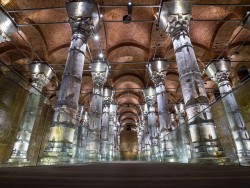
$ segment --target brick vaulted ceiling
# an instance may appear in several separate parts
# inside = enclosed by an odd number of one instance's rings
[[[127,24],[117,21],[122,20],[123,16],[127,14],[127,6],[113,6],[116,5],[126,5],[129,0],[99,0],[98,2],[101,15],[102,15],[102,27],[98,34],[100,37],[99,41],[90,40],[88,44],[90,49],[85,62],[80,102],[82,105],[89,106],[91,103],[91,94],[93,85],[89,69],[90,59],[97,59],[100,52],[104,53],[105,58],[109,61],[111,68],[106,86],[116,88],[115,101],[119,105],[118,110],[120,114],[119,118],[122,124],[127,122],[136,124],[137,115],[140,111],[139,104],[143,103],[142,88],[153,85],[146,68],[147,63],[150,59],[157,58],[166,58],[169,62],[168,72],[166,78],[166,87],[169,94],[168,98],[171,110],[171,104],[181,101],[182,97],[174,54],[170,38],[163,32],[157,28],[158,14],[160,8],[154,5],[161,5],[161,0],[132,0],[132,5],[153,5],[145,7],[133,7],[132,20],[138,20]],[[28,63],[32,60],[41,60],[48,61],[57,73],[57,80],[54,80],[54,84],[48,84],[47,89],[47,93],[55,102],[54,93],[58,88],[56,83],[60,84],[61,78],[66,60],[71,37],[71,28],[67,22],[68,18],[66,12],[64,0],[0,0],[4,8],[8,10],[35,9],[36,10],[9,12],[19,25],[20,31],[12,36],[12,42],[0,43],[0,60],[10,65],[22,72],[25,76],[29,76],[28,71]],[[249,6],[219,6],[219,4],[250,4],[250,0],[196,0],[192,9],[192,15],[193,19],[190,23],[190,35],[201,70],[211,59],[216,58],[223,52],[223,57],[231,57],[232,63],[231,80],[234,82],[237,69],[242,63],[249,67],[246,61],[250,60],[249,46],[250,44],[250,31],[246,29],[242,29],[242,21],[246,15],[250,8]],[[203,74],[204,81],[208,93],[215,89],[216,85]],[[47,9],[39,10],[37,9],[46,7]],[[38,23],[51,23],[49,24],[36,24]],[[202,4],[207,4],[203,6],[197,6]]]

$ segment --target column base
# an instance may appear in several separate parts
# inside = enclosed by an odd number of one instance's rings
[[[147,150],[143,151],[142,152],[142,160],[149,161],[151,161],[151,151]]]
[[[151,158],[150,156],[151,160],[152,161],[160,161],[160,156],[159,147],[157,146],[152,146],[151,151]]]
[[[101,143],[100,148],[101,146],[100,153],[100,161],[111,161],[110,152],[111,152],[110,149],[110,143],[109,145],[108,141],[101,141]]]
[[[84,163],[88,161],[86,155],[87,157],[87,153],[85,149],[86,148],[81,147],[83,148],[77,148],[77,152],[76,150],[75,154],[71,160],[71,163],[74,164],[80,163]]]
[[[25,158],[10,158],[9,160],[3,163],[4,164],[3,166],[7,165],[5,166],[8,167],[14,167],[19,166],[17,167],[30,166],[34,166],[36,165],[27,159]]]
[[[206,164],[210,164],[225,165],[230,164],[230,159],[226,157],[203,157],[201,158],[189,158],[191,159],[187,162],[191,163]]]
[[[33,165],[30,163],[32,162],[27,159],[27,152],[25,151],[26,152],[18,151],[13,151],[13,152],[9,159],[4,163],[12,164],[16,166],[28,166]]]
[[[177,162],[178,160],[177,161],[177,156],[176,156],[174,151],[172,150],[169,151],[167,150],[163,151],[161,151],[160,154],[160,161],[165,162]]]
[[[226,157],[225,158],[224,152],[222,148],[218,143],[216,139],[212,140],[211,140],[203,142],[192,143],[191,155],[191,159],[188,161],[191,163],[208,163],[225,164],[231,161],[230,160],[230,159]]]
[[[42,165],[49,165],[66,164],[70,164],[70,162],[72,158],[72,143],[68,142],[57,142],[49,141],[49,142],[46,148],[45,149],[44,153],[40,160],[39,164]]]
[[[100,146],[100,141],[99,137],[100,133],[98,131],[94,132],[89,130],[89,132],[87,138],[87,150],[88,156],[87,154],[88,162],[97,162],[99,161],[101,157],[100,156],[99,150]]]
[[[250,166],[250,156],[242,156],[238,157],[239,159],[239,164],[242,166]]]

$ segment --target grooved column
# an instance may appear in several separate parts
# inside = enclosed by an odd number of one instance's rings
[[[167,62],[163,60],[157,60],[153,61],[150,61],[148,67],[148,68],[151,78],[155,85],[156,89],[157,100],[159,117],[160,127],[160,136],[164,136],[166,134],[166,130],[169,129],[170,129],[170,125],[168,108],[168,104],[165,86],[165,81],[167,70]]]
[[[101,134],[100,152],[101,161],[107,161],[111,160],[110,155],[110,144],[109,129],[109,125],[110,109],[110,105],[112,101],[112,90],[108,88],[104,88],[103,101],[103,110],[102,117]]]
[[[104,84],[106,81],[108,74],[108,72],[109,68],[106,61],[98,60],[94,60],[90,65],[93,83],[94,83],[92,100],[91,107],[90,124],[90,128],[93,132],[94,133],[89,140],[89,146],[88,150],[89,158],[90,161],[96,161],[100,159],[99,153],[100,147],[100,138],[101,124],[103,109],[103,92]]]
[[[27,104],[25,110],[17,137],[16,141],[15,141],[11,156],[8,162],[27,162],[32,159],[28,156],[28,154],[30,143],[31,138],[34,127],[38,122],[41,111],[42,105],[44,101],[42,99],[42,90],[44,86],[45,85],[46,85],[55,74],[53,71],[46,62],[31,62],[29,65],[31,74],[32,82],[31,84],[32,86],[29,91],[29,94]]]
[[[155,88],[151,87],[144,89],[143,92],[146,104],[147,104],[148,112],[148,127],[151,143],[151,159],[152,161],[156,161],[159,160],[159,142],[158,144],[159,136],[157,130],[156,123],[155,104],[155,99],[156,92]]]
[[[169,140],[169,137],[166,135],[170,132],[171,126],[168,108],[167,94],[166,93],[165,82],[167,70],[167,62],[164,60],[159,59],[159,60],[150,61],[148,67],[148,68],[151,78],[155,85],[156,89],[157,100],[159,119],[159,138],[161,160],[165,160],[166,157],[170,157],[175,154],[174,153],[173,147],[171,145],[172,140]],[[168,148],[169,145],[172,148]]]
[[[110,106],[109,117],[109,132],[108,134],[110,146],[110,158],[113,159],[118,152],[117,152],[115,147],[116,143],[117,125],[116,119],[117,115],[117,107],[115,103],[113,102],[115,101],[111,102]]]
[[[142,153],[143,153],[142,151],[145,146],[145,138],[144,140],[145,134],[145,122],[143,113],[142,112],[139,116],[139,120],[138,120],[139,122],[137,126],[137,130],[138,144],[138,150],[139,160],[141,160]]]
[[[85,111],[83,106],[81,106],[78,111],[78,117],[79,121],[75,132],[75,150],[72,158],[72,162],[74,163],[81,162],[85,162],[87,159],[86,150],[87,138],[87,134],[89,123],[89,115],[87,111]]]
[[[239,108],[235,99],[234,95],[232,91],[231,84],[229,80],[230,68],[231,64],[230,60],[226,60],[222,59],[223,60],[216,60],[211,62],[207,67],[205,71],[208,76],[214,81],[218,84],[219,89],[222,100],[223,107],[225,111],[229,126],[231,130],[231,134],[233,138],[237,154],[241,165],[250,165],[250,141],[249,134],[246,129],[244,121]]]
[[[72,146],[76,122],[76,116],[81,86],[84,63],[85,58],[86,46],[87,41],[92,34],[94,29],[97,28],[98,22],[94,16],[97,12],[97,7],[94,1],[90,0],[86,1],[73,0],[66,3],[66,9],[69,17],[69,21],[71,25],[72,29],[72,37],[65,68],[59,92],[58,100],[56,106],[54,115],[53,124],[50,130],[50,135],[49,142],[44,152],[44,154],[41,160],[41,164],[57,164],[68,163],[71,158],[73,153]]]
[[[191,7],[187,1],[173,0],[168,2],[164,2],[165,9],[168,10],[167,16],[164,16],[164,9],[162,15],[167,20],[166,33],[170,35],[173,44],[179,75],[179,77],[187,114],[192,147],[192,162],[199,162],[206,161],[215,163],[220,162],[218,155],[221,156],[223,152],[217,137],[208,100],[201,75],[195,55],[193,47],[189,37],[189,21],[191,17]]]
[[[10,41],[10,38],[12,34],[18,31],[18,27],[17,27],[15,22],[13,20],[8,13],[9,12],[6,12],[4,8],[3,9],[1,5],[0,10],[0,18],[1,16],[0,23],[0,43]]]
[[[143,133],[142,147],[141,158],[146,160],[149,161],[150,161],[151,151],[150,146],[151,148],[151,142],[149,133],[148,124],[148,111],[147,104],[142,104],[141,106],[140,104],[141,113],[139,118],[141,126],[143,126]]]
[[[183,103],[179,103],[174,106],[176,114],[177,114],[178,120],[178,133],[177,137],[178,141],[178,151],[177,153],[179,161],[183,163],[188,163],[190,157],[190,146],[189,141],[188,130],[185,118],[185,106]]]

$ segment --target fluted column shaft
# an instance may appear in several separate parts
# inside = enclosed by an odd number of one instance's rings
[[[184,163],[188,163],[191,154],[190,153],[190,146],[189,142],[188,129],[185,118],[185,108],[183,103],[182,103],[175,105],[175,109],[178,119],[178,136],[177,134],[178,142],[178,157],[180,161],[180,162]]]
[[[111,160],[110,149],[111,144],[110,143],[109,130],[110,114],[111,110],[110,107],[112,99],[112,90],[105,88],[103,99],[103,110],[102,117],[101,134],[101,139],[100,148],[101,160],[103,161],[107,161]]]
[[[73,28],[73,33],[63,76],[59,92],[58,99],[55,110],[53,124],[50,130],[50,135],[49,142],[45,150],[41,163],[50,164],[67,162],[71,159],[72,155],[73,140],[74,136],[76,121],[76,117],[80,92],[82,79],[86,48],[86,43],[91,34],[91,31],[85,29],[89,26],[83,19],[79,21],[74,21]],[[86,28],[82,28],[85,24]]]
[[[214,62],[213,62],[207,67],[206,71],[210,78],[218,84],[219,89],[224,110],[231,130],[231,134],[233,138],[237,154],[241,165],[250,165],[250,141],[249,134],[246,129],[245,124],[236,100],[234,94],[233,95],[231,84],[229,80],[230,66],[231,65],[230,60],[218,60]]]
[[[117,134],[118,134],[116,131],[117,124],[116,120],[117,114],[117,108],[116,104],[112,102],[110,106],[109,123],[109,134],[110,150],[110,156],[111,158],[115,157],[115,155],[119,152],[117,152],[115,147],[117,138]]]
[[[167,32],[171,37],[173,43],[176,60],[178,68],[179,76],[188,119],[190,133],[192,145],[192,157],[194,162],[198,160],[205,160],[210,157],[215,163],[217,160],[217,155],[221,155],[223,153],[217,137],[212,117],[211,111],[201,75],[195,55],[192,44],[190,40],[188,31],[190,15],[189,14],[185,15],[180,14],[178,15],[171,15],[168,17],[169,21]]]
[[[96,161],[100,159],[100,145],[101,139],[100,141],[101,133],[103,108],[104,83],[106,82],[106,81],[108,74],[108,69],[107,62],[105,61],[97,60],[92,62],[91,62],[90,66],[91,70],[92,78],[94,84],[91,108],[90,124],[90,128],[93,132],[94,133],[89,140],[89,146],[88,150],[89,154],[89,160],[92,161]],[[106,117],[106,121],[104,120],[107,126],[108,115],[109,111],[105,114],[104,112],[104,117]]]
[[[20,127],[19,131],[17,135],[17,139],[14,144],[13,150],[9,160],[9,162],[15,162],[13,161],[24,162],[28,162],[29,159],[30,161],[32,156],[28,156],[28,151],[30,147],[30,143],[32,136],[33,130],[35,126],[38,122],[40,113],[41,113],[43,101],[42,98],[42,91],[43,87],[47,84],[54,75],[54,74],[51,68],[44,62],[31,62],[30,64],[30,68],[32,80],[32,84],[31,82],[32,87],[30,88],[29,93],[28,99],[25,110]]]
[[[83,107],[80,107],[78,114],[79,116],[79,120],[75,133],[75,150],[72,158],[72,162],[85,162],[87,159],[87,154],[86,156],[87,151],[86,150],[88,129],[89,125],[89,115],[87,111],[85,111]]]
[[[148,88],[144,90],[145,101],[147,105],[148,113],[147,112],[148,120],[148,129],[150,137],[151,143],[151,160],[153,160],[155,161],[159,159],[159,135],[157,131],[156,123],[155,104],[155,88]]]

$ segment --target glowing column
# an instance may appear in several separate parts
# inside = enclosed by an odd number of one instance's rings
[[[191,157],[190,152],[190,146],[189,141],[188,130],[185,118],[185,106],[183,103],[179,103],[174,106],[176,114],[177,114],[178,120],[178,137],[177,135],[178,141],[178,157],[180,161],[180,162],[184,163],[188,163],[189,158]]]
[[[142,115],[140,115],[139,120],[139,122],[137,124],[137,130],[138,146],[138,151],[139,159],[140,161],[142,150],[142,149],[144,146],[143,140],[144,136],[145,121],[142,119]]]
[[[31,160],[28,155],[29,148],[33,130],[35,125],[38,123],[40,112],[41,114],[41,107],[43,104],[44,100],[42,100],[42,90],[43,88],[50,80],[55,74],[51,68],[47,63],[48,62],[31,62],[29,65],[31,74],[32,82],[31,84],[32,86],[29,91],[29,94],[27,103],[26,107],[19,131],[17,135],[17,140],[15,141],[11,156],[10,157],[9,162],[15,162],[13,161],[22,162],[27,162]]]
[[[10,41],[10,38],[12,34],[18,31],[18,26],[17,28],[15,21],[14,23],[13,18],[10,17],[8,13],[9,12],[6,12],[1,6],[0,9],[0,19],[1,17],[0,22],[0,43]]]
[[[110,105],[112,101],[112,94],[113,94],[112,90],[108,88],[104,88],[103,101],[103,112],[102,117],[101,134],[100,152],[101,161],[109,161],[110,159],[110,147],[109,126],[110,108]]]
[[[116,140],[117,136],[116,137],[117,131],[117,124],[116,120],[117,114],[117,107],[115,103],[113,102],[115,101],[111,102],[110,106],[109,117],[109,134],[110,150],[110,159],[113,159],[116,153],[117,154],[118,152],[116,151],[115,144]]]
[[[87,152],[86,148],[87,140],[87,133],[89,125],[89,115],[87,111],[85,111],[83,106],[81,106],[78,111],[78,120],[79,120],[75,133],[75,149],[72,159],[73,157],[72,161],[73,163],[80,162],[85,162],[87,159]]]
[[[99,20],[96,3],[92,0],[74,0],[72,1],[66,2],[66,9],[69,17],[69,21],[72,28],[73,35],[71,40],[71,44],[69,50],[65,68],[60,88],[58,99],[55,110],[53,124],[50,130],[50,135],[49,142],[44,152],[44,154],[41,160],[41,164],[55,164],[68,163],[71,158],[73,153],[72,148],[74,134],[76,122],[76,117],[80,92],[82,79],[86,48],[86,44],[89,38],[98,27]]]
[[[142,145],[141,154],[140,158],[143,159],[148,160],[146,161],[151,161],[151,157],[150,159],[151,153],[151,142],[149,133],[148,124],[148,109],[147,104],[142,104],[141,106],[140,104],[141,113],[139,118],[141,129],[143,130]]]
[[[148,112],[148,127],[151,143],[151,160],[155,161],[159,160],[159,142],[158,144],[159,136],[157,130],[156,123],[155,104],[155,99],[156,92],[155,88],[151,87],[144,89],[143,92],[146,104],[147,104]]]
[[[89,146],[88,150],[89,154],[89,160],[91,161],[95,161],[99,159],[100,141],[101,122],[103,109],[103,92],[104,84],[106,81],[108,75],[109,69],[108,65],[106,61],[98,60],[91,62],[90,66],[91,70],[92,78],[94,84],[91,108],[90,123],[90,128],[93,132],[94,133],[89,140]]]
[[[173,149],[172,145],[171,148],[166,148],[172,143],[165,143],[167,142],[171,142],[167,136],[168,133],[171,128],[171,126],[168,108],[167,94],[166,93],[165,82],[167,70],[167,61],[163,60],[158,59],[160,60],[151,61],[149,62],[148,69],[151,76],[151,78],[155,85],[156,89],[157,100],[159,119],[159,124],[160,122],[159,129],[160,150],[161,159],[163,160],[167,157],[171,157],[175,152],[171,149]]]
[[[188,119],[189,129],[191,138],[192,154],[192,162],[200,162],[204,161],[209,162],[220,162],[218,155],[223,155],[223,151],[217,137],[211,111],[201,75],[195,55],[192,44],[189,37],[189,21],[191,17],[191,7],[190,1],[176,0],[171,0],[173,1],[164,2],[161,14],[161,26],[171,38],[173,43],[176,60],[178,68],[179,76]]]
[[[230,60],[226,60],[222,59],[224,60],[217,60],[213,61],[206,67],[205,71],[208,76],[214,81],[217,83],[219,88],[220,94],[222,98],[223,107],[225,111],[226,115],[234,142],[238,157],[241,165],[250,165],[250,140],[249,135],[246,129],[245,124],[234,96],[229,79],[230,70],[231,64]]]

